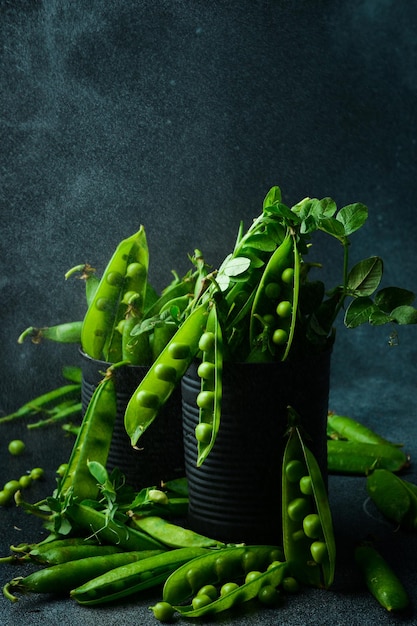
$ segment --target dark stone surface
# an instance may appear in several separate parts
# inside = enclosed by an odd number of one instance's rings
[[[151,253],[151,279],[159,290],[171,279],[170,269],[188,270],[187,254],[200,247],[208,262],[217,265],[232,247],[240,219],[247,223],[259,213],[264,194],[274,184],[280,185],[288,205],[306,196],[332,196],[340,206],[359,200],[370,208],[369,222],[353,242],[352,261],[377,253],[385,259],[385,283],[415,289],[414,201],[416,196],[416,7],[415,3],[371,0],[296,2],[284,0],[226,1],[135,1],[0,0],[1,75],[1,236],[0,240],[1,346],[0,412],[7,413],[34,396],[61,383],[60,366],[78,361],[77,347],[46,344],[17,346],[17,335],[29,325],[42,326],[82,318],[85,309],[83,291],[76,280],[64,282],[64,271],[87,260],[101,271],[118,242],[145,224]],[[269,624],[281,619],[287,624],[331,625],[417,622],[386,615],[368,594],[360,592],[351,568],[352,545],[360,535],[375,534],[416,603],[416,537],[396,531],[369,515],[363,478],[332,477],[329,484],[340,553],[336,585],[332,592],[312,590],[292,599],[282,612],[239,613],[239,624]],[[405,445],[415,457],[416,426],[415,389],[416,340],[414,327],[401,329],[399,347],[388,348],[389,328],[366,328],[349,331],[339,328],[333,360],[331,402],[333,409],[359,419]],[[35,597],[12,604],[0,602],[0,623],[45,624],[102,624],[154,623],[148,612],[149,597],[111,609],[84,610],[65,600]],[[28,435],[24,424],[3,428],[0,450],[1,475],[6,480],[37,464],[48,470],[46,481],[32,490],[33,500],[53,490],[55,468],[68,457],[72,442],[57,428]],[[17,509],[0,510],[3,554],[11,543],[38,537],[40,525]],[[329,259],[323,274],[332,282],[340,281],[339,248],[321,244],[316,255]],[[6,442],[18,434],[28,441],[27,456],[10,460]],[[0,566],[2,583],[10,578],[10,567]],[[230,616],[205,623],[237,623]],[[414,465],[409,476],[417,480]]]

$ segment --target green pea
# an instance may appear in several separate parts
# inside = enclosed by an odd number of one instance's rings
[[[21,440],[12,440],[8,445],[8,450],[10,454],[17,456],[22,454],[25,450],[25,443]]]
[[[265,293],[266,297],[272,300],[277,300],[279,297],[281,292],[281,288],[279,284],[274,282],[271,282],[266,285],[265,289]]]
[[[291,302],[287,301],[282,301],[277,305],[276,310],[276,312],[279,317],[283,318],[287,318],[291,316],[292,309],[292,305]]]
[[[114,271],[110,272],[106,275],[106,281],[109,285],[114,286],[119,286],[121,285],[123,281],[123,277],[120,272]]]
[[[268,327],[273,327],[276,323],[276,318],[271,314],[267,314],[263,316],[263,323]]]
[[[4,490],[0,490],[0,506],[4,506],[10,502],[11,498],[11,494],[3,489]]]
[[[303,463],[297,459],[292,460],[286,465],[285,472],[287,480],[293,483],[298,482],[302,478],[305,473],[305,467]]]
[[[322,534],[322,529],[320,520],[319,515],[315,513],[311,513],[304,518],[303,523],[303,529],[306,536],[312,539],[318,539]]]
[[[19,479],[19,486],[24,489],[29,487],[31,484],[33,479],[32,478],[30,475],[22,475]]]
[[[325,542],[321,541],[316,541],[311,544],[310,549],[311,554],[315,562],[321,564],[324,562],[328,555],[327,547]]]
[[[208,381],[212,381],[214,379],[215,371],[215,367],[214,363],[208,361],[204,361],[200,363],[200,364],[197,371],[198,376],[203,379]]]
[[[169,504],[169,499],[166,493],[158,489],[150,489],[148,493],[149,500],[152,502],[165,505],[165,504]]]
[[[208,409],[212,409],[214,405],[215,395],[213,391],[207,391],[201,391],[197,396],[196,402],[199,407],[201,408]]]
[[[153,612],[154,616],[158,621],[163,622],[167,622],[171,621],[175,612],[174,608],[169,603],[164,601],[160,601],[153,606],[149,607]]]
[[[305,495],[312,495],[313,493],[312,478],[308,475],[306,475],[301,477],[299,485],[300,489],[300,491]]]
[[[30,476],[35,480],[41,479],[44,475],[44,471],[42,468],[38,467],[37,468],[33,468],[30,473]]]
[[[136,398],[138,403],[142,406],[146,408],[153,409],[157,409],[159,406],[159,399],[158,395],[152,392],[144,390],[140,390],[137,394]]]
[[[262,586],[257,595],[259,601],[266,606],[281,606],[284,602],[284,597],[281,591],[272,585],[268,585]]]
[[[296,593],[298,592],[300,587],[298,582],[295,577],[289,576],[284,578],[282,582],[282,589],[288,593]]]
[[[67,470],[68,464],[69,463],[63,463],[57,468],[56,472],[59,476],[63,476]]]
[[[252,582],[252,581],[257,579],[258,577],[262,575],[262,572],[256,570],[252,570],[247,573],[245,577],[245,583],[247,583]]]
[[[214,333],[210,331],[205,331],[201,336],[198,345],[199,349],[204,352],[207,352],[213,349],[215,341],[215,337]]]
[[[7,482],[6,482],[4,486],[3,487],[3,491],[9,494],[9,495],[13,495],[20,489],[20,485],[18,480],[11,480]]]
[[[282,272],[281,279],[285,284],[290,284],[293,282],[294,278],[294,270],[292,267],[288,267]]]
[[[168,345],[168,352],[171,358],[175,360],[183,360],[189,358],[190,353],[190,349],[189,345],[177,342],[173,342]]]
[[[177,374],[175,368],[163,363],[158,363],[155,368],[155,374],[157,377],[159,379],[172,384],[176,382]]]
[[[286,343],[288,339],[288,333],[283,329],[276,329],[273,334],[272,336],[272,340],[275,345],[282,345]]]
[[[309,510],[309,501],[305,498],[296,498],[288,504],[287,512],[290,519],[294,521],[301,522],[307,514]]]
[[[205,585],[199,590],[197,595],[205,595],[209,597],[212,601],[215,600],[218,596],[218,592],[217,588],[213,585],[212,584],[208,584],[206,585]]]
[[[224,596],[236,590],[239,586],[236,582],[234,582],[230,581],[223,584],[220,589],[220,596]]]
[[[122,302],[127,305],[132,304],[133,306],[133,304],[137,305],[141,297],[139,293],[135,291],[127,291],[123,296]]]
[[[103,297],[99,297],[95,303],[96,308],[100,311],[105,311],[111,309],[112,305],[112,303],[110,299]]]
[[[142,264],[137,262],[133,262],[128,265],[126,271],[126,276],[130,278],[138,278],[145,275],[146,271],[146,269]]]
[[[212,602],[212,598],[209,595],[201,593],[198,593],[192,600],[192,605],[194,609],[197,609],[206,606]]]
[[[206,422],[202,422],[197,425],[195,429],[195,436],[198,441],[204,443],[209,443],[211,440],[213,430],[212,425]]]

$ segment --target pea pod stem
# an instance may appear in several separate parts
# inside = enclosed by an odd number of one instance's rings
[[[29,337],[34,344],[39,344],[43,340],[47,340],[62,343],[80,343],[81,339],[81,331],[83,323],[82,321],[76,321],[56,325],[48,327],[41,327],[39,328],[31,326],[22,332],[18,338],[18,343],[21,344]]]

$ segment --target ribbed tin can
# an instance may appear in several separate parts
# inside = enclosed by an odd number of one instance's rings
[[[224,363],[223,368],[223,395],[220,427],[214,447],[202,465],[197,467],[197,444],[194,433],[199,413],[195,400],[200,389],[200,380],[197,374],[198,362],[193,363],[182,380],[183,429],[186,473],[189,486],[189,524],[194,530],[227,542],[266,543],[281,543],[281,486],[282,462],[288,424],[288,404],[299,413],[306,443],[317,459],[327,484],[327,448],[326,439],[330,370],[330,352],[282,363]]]
[[[139,384],[149,370],[149,366],[127,365],[114,369],[116,391],[117,413],[107,464],[108,471],[117,467],[126,475],[127,483],[137,489],[147,486],[157,486],[163,481],[184,476],[184,452],[182,435],[181,396],[180,388],[176,389],[153,423],[140,438],[137,450],[132,447],[124,425],[124,415],[128,402]],[[107,362],[94,359],[81,352],[82,383],[81,392],[83,416],[97,385],[102,379],[106,370],[111,364]]]

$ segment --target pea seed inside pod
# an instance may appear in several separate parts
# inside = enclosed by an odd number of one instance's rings
[[[272,340],[274,344],[278,345],[282,345],[286,343],[288,339],[288,333],[283,329],[276,329],[273,334],[272,336]]]
[[[215,395],[213,391],[205,390],[206,391],[202,391],[197,395],[196,402],[197,404],[200,408],[205,409],[212,410],[214,406],[215,396]]]
[[[155,368],[155,374],[159,379],[172,384],[176,383],[177,374],[175,368],[171,366],[162,363],[158,363]]]
[[[103,311],[111,310],[113,305],[111,301],[107,298],[101,297],[100,298],[99,297],[95,303],[96,310]]]
[[[269,299],[273,300],[277,300],[279,297],[281,292],[281,288],[279,284],[275,282],[271,282],[266,285],[265,290],[265,296]]]
[[[126,271],[126,277],[131,278],[138,278],[145,274],[145,268],[141,263],[137,262],[133,262],[128,265]]]
[[[111,271],[113,272],[109,272],[106,276],[106,281],[109,285],[117,287],[121,285],[123,281],[123,277],[120,273],[116,271]]]
[[[142,407],[155,410],[159,408],[159,399],[158,395],[152,392],[144,390],[140,390],[137,394],[136,398],[139,405],[144,406]]]
[[[287,511],[288,515],[292,521],[301,522],[308,513],[310,508],[309,501],[305,498],[296,498],[291,501],[288,505]]]
[[[322,541],[316,541],[311,544],[310,551],[313,558],[316,563],[321,564],[324,562],[328,555],[326,543]]]
[[[294,278],[294,269],[291,267],[287,267],[282,273],[281,278],[282,282],[286,284],[290,284],[293,282]]]
[[[178,343],[180,342],[175,342],[168,345],[168,353],[172,359],[177,360],[183,360],[188,358],[190,354],[190,348],[188,344]]]
[[[198,441],[206,444],[211,441],[212,433],[212,425],[206,422],[202,422],[197,425],[195,429],[195,436]]]
[[[285,470],[285,474],[288,481],[295,483],[299,481],[304,476],[305,472],[305,466],[299,459],[295,459],[287,463]]]
[[[315,513],[311,513],[306,516],[303,520],[303,529],[306,536],[312,539],[319,539],[322,535],[322,528],[320,520],[319,515]]]
[[[215,342],[215,337],[214,333],[210,331],[206,331],[201,335],[198,346],[201,351],[206,352],[207,352],[213,349]]]
[[[285,319],[286,318],[290,317],[292,310],[292,306],[291,302],[284,300],[279,303],[276,308],[276,312],[278,316]]]
[[[202,362],[201,362],[198,368],[197,373],[200,378],[207,381],[211,381],[214,380],[215,370],[215,364],[208,361],[204,361]]]
[[[308,475],[304,475],[306,476],[301,477],[299,484],[300,491],[305,495],[313,495],[314,491],[313,490],[313,486],[311,477]]]

